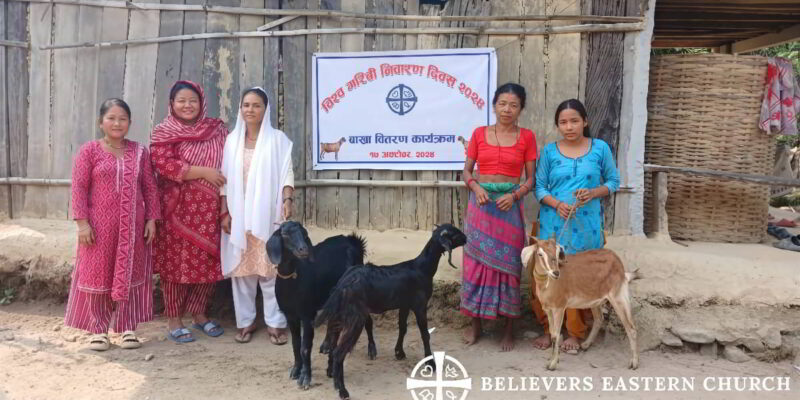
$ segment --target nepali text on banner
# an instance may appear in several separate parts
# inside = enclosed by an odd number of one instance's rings
[[[475,127],[493,124],[492,97],[496,87],[496,54],[493,48],[424,50],[350,53],[315,53],[312,62],[313,169],[317,170],[338,169],[451,170],[463,170],[466,146]]]

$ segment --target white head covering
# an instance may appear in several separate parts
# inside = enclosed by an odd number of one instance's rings
[[[222,233],[221,244],[222,275],[229,276],[240,263],[241,257],[247,246],[246,232],[265,242],[278,227],[277,223],[282,220],[282,189],[287,183],[287,178],[292,167],[291,157],[293,144],[283,132],[272,127],[270,122],[271,100],[267,105],[255,146],[247,178],[246,191],[244,181],[244,145],[246,134],[246,125],[240,108],[235,128],[228,136],[225,143],[222,164],[222,172],[228,181],[224,190],[231,219],[231,235]],[[262,87],[255,88],[266,94]]]

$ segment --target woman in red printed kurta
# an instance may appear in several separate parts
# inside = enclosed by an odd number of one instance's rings
[[[207,304],[216,282],[222,279],[220,260],[220,226],[219,222],[220,188],[226,181],[220,172],[224,142],[228,132],[220,119],[207,117],[203,93],[199,85],[188,81],[177,81],[170,92],[169,114],[154,130],[151,136],[152,167],[156,170],[164,217],[155,246],[155,269],[160,275],[169,328],[169,338],[178,342],[189,342],[195,340],[190,331],[184,327],[181,318],[187,311],[193,315],[193,327],[215,338],[223,333],[222,327],[216,322],[209,320],[206,315]]]
[[[149,156],[145,147],[135,142],[124,139],[130,123],[130,109],[123,100],[111,99],[104,102],[100,110],[100,125],[105,135],[103,139],[89,142],[81,146],[76,156],[72,172],[72,212],[79,229],[79,244],[64,324],[94,333],[89,348],[99,351],[107,350],[110,346],[107,334],[112,322],[114,330],[123,333],[121,347],[126,349],[139,348],[141,344],[133,332],[139,323],[151,320],[153,315],[150,244],[155,234],[155,219],[160,218],[160,208]]]

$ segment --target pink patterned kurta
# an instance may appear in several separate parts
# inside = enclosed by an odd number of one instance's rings
[[[135,142],[125,141],[125,155],[122,159],[104,150],[99,140],[83,144],[76,156],[72,174],[72,210],[74,219],[87,219],[94,233],[95,243],[91,245],[79,244],[65,323],[69,326],[100,333],[105,317],[89,314],[97,314],[113,301],[124,303],[118,306],[115,329],[121,332],[120,325],[133,330],[137,323],[152,320],[152,271],[149,247],[145,245],[144,228],[146,220],[159,219],[161,215],[157,189],[147,150]],[[131,206],[128,210],[121,209],[126,203]],[[121,221],[129,221],[133,224],[121,225]],[[126,202],[123,193],[131,200]],[[135,191],[135,200],[130,198]]]

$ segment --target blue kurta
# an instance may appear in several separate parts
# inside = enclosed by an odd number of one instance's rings
[[[556,142],[550,143],[544,147],[539,159],[536,172],[536,186],[535,193],[537,200],[541,202],[544,197],[551,196],[569,205],[576,203],[574,192],[581,188],[592,189],[604,184],[612,194],[619,189],[619,174],[609,147],[602,139],[591,139],[589,151],[581,157],[571,158],[564,156],[559,150]],[[564,247],[567,254],[571,254],[604,247],[604,213],[601,198],[595,198],[578,209],[568,223],[566,232],[561,235],[564,225],[564,219],[560,217],[555,209],[542,203],[539,215],[539,238],[546,239],[553,237],[559,238],[559,243]]]

